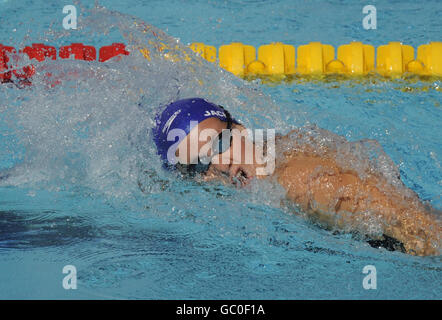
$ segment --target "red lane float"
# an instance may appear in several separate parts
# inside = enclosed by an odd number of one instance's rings
[[[34,59],[40,62],[44,61],[47,58],[52,60],[56,60],[57,52],[56,48],[52,46],[48,46],[40,43],[33,43],[32,46],[28,46],[21,50],[20,49],[20,53],[24,53],[28,56],[30,60]],[[21,71],[13,70],[14,75],[19,79],[26,80],[30,78],[35,74],[36,70],[34,65],[24,66]]]
[[[72,43],[72,44],[68,46],[64,46],[59,49],[59,57],[63,59],[68,59],[72,54],[74,57],[74,59],[79,60],[92,61],[96,60],[96,49],[92,46],[88,46],[84,45],[81,43]]]
[[[11,82],[13,74],[18,80],[28,80],[35,74],[36,70],[34,65],[26,66],[20,69],[18,68],[14,68],[14,63],[10,63],[10,57],[17,54],[15,47],[5,46],[0,43],[0,83]],[[77,60],[93,61],[97,59],[97,51],[95,47],[85,45],[81,43],[72,43],[71,45],[59,47],[59,57],[62,59],[68,59],[72,57]],[[34,59],[41,62],[47,59],[56,60],[57,58],[57,50],[55,47],[46,45],[39,43],[33,43],[32,46],[28,46],[18,52],[27,54],[30,60]],[[104,62],[120,55],[129,55],[130,53],[126,48],[125,44],[121,43],[114,43],[111,45],[101,47],[99,51],[99,61]]]
[[[12,72],[10,71],[5,72],[8,70],[8,63],[9,61],[8,54],[11,54],[15,52],[15,48],[14,47],[4,46],[0,43],[0,82],[7,82],[11,81]]]
[[[56,60],[57,55],[57,51],[55,47],[49,46],[39,43],[33,43],[31,47],[28,46],[23,49],[22,52],[26,53],[30,59],[35,59],[40,62],[44,61],[47,57],[48,58],[52,60]]]
[[[116,56],[121,55],[129,55],[129,52],[125,50],[125,45],[121,43],[114,43],[111,45],[102,47],[99,51],[99,60],[100,62],[104,62]]]

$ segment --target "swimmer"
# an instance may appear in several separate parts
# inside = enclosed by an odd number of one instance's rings
[[[320,154],[308,145],[282,149],[285,145],[301,143],[302,134],[300,130],[294,130],[284,136],[280,135],[275,138],[274,148],[284,150],[276,156],[262,156],[269,153],[270,144],[259,146],[248,136],[248,131],[222,107],[200,98],[191,98],[173,102],[159,112],[155,119],[153,135],[157,150],[166,168],[177,171],[192,177],[201,177],[203,181],[218,180],[243,186],[249,184],[255,179],[274,179],[285,189],[287,198],[313,220],[330,229],[363,232],[364,228],[375,222],[381,225],[382,234],[371,238],[370,243],[376,245],[387,242],[387,248],[401,250],[412,255],[440,255],[441,239],[441,224],[429,207],[423,204],[415,193],[405,187],[402,182],[394,184],[381,174],[372,170],[362,177],[356,171],[343,167],[338,160],[338,151],[330,149]],[[275,165],[268,165],[272,160]]]

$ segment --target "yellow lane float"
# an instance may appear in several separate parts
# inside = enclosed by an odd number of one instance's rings
[[[264,67],[261,73],[268,75],[290,75],[295,73],[295,47],[290,45],[286,45],[281,43],[272,43],[274,44],[264,45],[259,47],[258,52],[258,61],[261,62]],[[253,73],[250,70],[249,73]]]
[[[441,77],[442,75],[442,42],[430,42],[430,44],[422,45],[418,47],[417,56],[417,60],[423,64],[424,68],[422,73],[428,75],[433,75]]]
[[[256,50],[253,46],[247,45],[240,43],[232,43],[229,45],[224,45],[219,48],[219,63],[220,67],[238,76],[242,76],[246,75],[247,71],[247,65],[256,59]]]
[[[376,50],[374,46],[357,41],[342,45],[337,48],[337,55],[335,59],[335,48],[331,45],[318,42],[312,42],[306,45],[298,46],[297,50],[291,45],[278,42],[260,46],[257,51],[259,56],[256,58],[256,49],[252,46],[237,42],[221,46],[219,50],[219,66],[238,76],[261,76],[300,75],[298,76],[311,75],[338,74],[349,76],[363,76],[376,73],[384,77],[393,78],[401,77],[405,74],[413,74],[423,76],[442,77],[442,42],[431,42],[418,47],[416,58],[414,47],[397,42],[391,42],[386,45],[381,45]],[[189,47],[211,63],[216,63],[216,48],[202,43],[194,43]]]
[[[414,60],[414,48],[408,45],[404,45],[399,42],[391,42],[387,45],[383,45],[379,46],[377,51],[376,70],[380,75],[387,76],[398,77],[406,72],[406,67],[410,62]]]
[[[375,49],[373,46],[364,44],[361,42],[352,42],[352,43],[338,47],[337,55],[337,59],[342,62],[343,66],[342,73],[353,75],[365,75],[369,73],[374,71],[375,61]]]
[[[334,55],[335,55],[333,46],[319,43],[321,42],[312,42],[307,45],[302,45],[298,47],[297,72],[302,75],[313,75],[324,74],[327,70],[327,66],[330,62],[334,60]]]

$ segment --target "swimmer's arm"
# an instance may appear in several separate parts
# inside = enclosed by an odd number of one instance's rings
[[[379,178],[373,177],[366,181],[362,181],[356,173],[342,172],[333,163],[323,159],[303,157],[294,159],[278,170],[277,174],[279,183],[287,190],[288,198],[301,206],[304,211],[327,225],[345,229],[349,228],[358,230],[362,225],[370,223],[370,219],[377,219],[381,224],[385,234],[402,242],[407,252],[420,255],[439,254],[441,226],[432,215],[428,213],[417,197],[404,198],[396,189]]]

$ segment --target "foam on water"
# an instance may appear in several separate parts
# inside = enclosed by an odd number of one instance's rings
[[[262,208],[266,204],[277,207],[284,192],[274,184],[258,184],[253,188],[264,187],[272,197],[264,199],[254,189],[242,190],[211,184],[204,186],[197,182],[178,179],[176,173],[167,172],[162,168],[151,137],[154,115],[161,106],[180,98],[199,96],[226,106],[235,117],[251,128],[280,127],[284,125],[278,105],[262,93],[257,84],[245,82],[198,57],[181,43],[158,29],[130,16],[95,7],[83,20],[79,31],[84,37],[83,43],[93,42],[93,35],[118,31],[132,54],[105,63],[68,60],[46,61],[37,65],[38,72],[31,87],[19,89],[10,84],[0,86],[0,95],[7,97],[0,100],[1,126],[8,135],[1,141],[7,145],[0,152],[0,158],[7,158],[11,166],[1,171],[0,186],[6,186],[73,193],[76,198],[103,199],[121,209],[111,212],[112,221],[125,228],[135,219],[138,227],[150,225],[155,216],[167,221],[190,221],[212,227],[222,234],[241,237],[246,233],[265,240],[267,226],[259,219],[251,218],[245,230],[242,222],[241,212],[251,204]],[[96,224],[102,223],[101,210],[91,211],[82,209],[72,214],[78,216],[93,214],[97,219]],[[60,41],[65,34],[48,31],[48,43]],[[149,49],[149,60],[145,58],[138,49]],[[233,206],[228,210],[220,210],[229,200]],[[54,216],[67,214],[54,211]],[[261,209],[264,217],[270,214]]]
[[[160,168],[150,134],[153,123],[153,118],[159,107],[179,98],[200,96],[227,106],[235,116],[248,125],[272,126],[281,122],[277,107],[254,86],[237,79],[195,55],[177,40],[165,34],[156,28],[134,18],[96,7],[82,23],[83,27],[81,31],[86,36],[90,30],[102,32],[118,29],[132,54],[119,60],[105,63],[63,60],[45,62],[36,66],[40,71],[34,79],[32,87],[20,90],[6,86],[1,87],[2,94],[6,95],[6,99],[2,99],[0,110],[5,116],[3,120],[11,129],[25,151],[21,164],[10,173],[9,183],[16,185],[29,182],[34,185],[57,186],[81,185],[97,189],[114,196],[127,195],[141,173],[140,170],[153,170],[158,176],[166,175]],[[149,49],[150,61],[144,58],[138,49]],[[53,87],[48,83],[47,72],[52,74],[48,81],[58,80],[62,82]],[[59,33],[52,36],[58,39]]]

